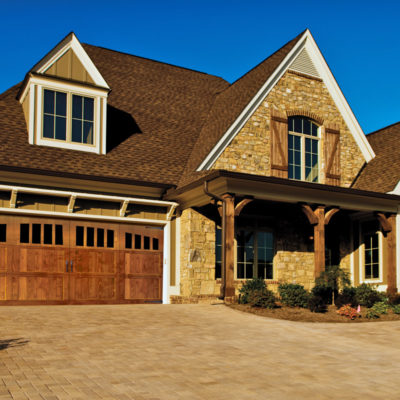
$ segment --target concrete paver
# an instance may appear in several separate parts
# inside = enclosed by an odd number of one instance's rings
[[[216,399],[220,400],[245,399],[399,399],[400,382],[396,374],[400,367],[400,322],[352,324],[314,324],[268,319],[230,309],[222,305],[103,305],[99,306],[76,306],[0,307],[0,399],[62,400],[67,399],[176,400]]]

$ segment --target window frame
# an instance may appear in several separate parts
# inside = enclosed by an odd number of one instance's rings
[[[359,279],[361,283],[383,284],[383,236],[378,224],[377,230],[367,229],[363,229],[363,223],[372,221],[370,220],[363,220],[359,222],[359,241],[360,245],[359,260]],[[366,278],[365,269],[365,248],[364,235],[376,233],[378,236],[378,243],[379,265],[379,278]]]
[[[301,175],[300,179],[292,178],[288,178],[288,179],[307,182],[312,183],[321,183],[321,126],[314,120],[308,117],[300,115],[288,117],[288,128],[287,132],[288,136],[288,144],[289,142],[289,135],[300,137],[300,144],[301,160],[300,158]],[[318,153],[318,163],[317,161],[318,169],[318,176],[316,182],[311,181],[307,181],[305,175],[305,168],[306,170],[305,159],[306,154],[305,147],[305,141],[307,138],[310,139],[317,140],[318,146],[317,145]],[[309,120],[312,123],[317,126],[317,136],[310,135],[303,133],[296,132],[289,129],[289,122],[290,118],[300,118]],[[287,153],[288,155],[288,175],[289,173],[290,166],[289,159],[289,143],[288,145]]]
[[[58,80],[35,76],[31,78],[30,82],[29,95],[30,99],[29,104],[29,143],[32,144],[90,152],[101,154],[106,154],[106,124],[107,100],[108,90]],[[72,95],[76,95],[84,97],[93,98],[94,102],[93,113],[93,144],[86,144],[43,137],[43,116],[44,108],[43,106],[45,89],[60,92],[67,93],[67,138],[70,134],[72,121]]]
[[[96,139],[96,122],[97,118],[96,109],[96,97],[92,96],[79,94],[75,92],[71,91],[62,91],[43,86],[42,89],[42,100],[41,108],[42,106],[41,119],[42,117],[41,132],[38,131],[38,139],[40,135],[40,141],[54,141],[60,143],[65,143],[69,145],[76,146],[95,147],[97,146]],[[54,138],[50,138],[44,137],[43,133],[44,129],[43,123],[44,115],[44,90],[52,91],[56,93],[61,93],[66,94],[66,139],[64,140]],[[73,122],[72,105],[73,101],[72,100],[74,95],[79,96],[83,98],[88,98],[93,99],[93,143],[81,143],[72,141],[72,120]]]

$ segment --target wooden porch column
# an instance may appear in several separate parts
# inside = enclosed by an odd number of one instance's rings
[[[388,216],[382,213],[376,213],[381,226],[383,232],[386,237],[387,245],[387,292],[392,294],[397,292],[397,284],[396,261],[396,214],[392,214]]]
[[[317,219],[317,222],[314,226],[314,258],[315,278],[318,278],[323,271],[325,271],[325,206],[319,206],[315,209],[314,213]]]
[[[234,241],[235,219],[235,196],[228,194],[222,196],[225,205],[224,209],[225,213],[224,217],[225,221],[225,226],[223,230],[223,239],[225,246],[225,255],[223,264],[221,294],[223,298],[235,296],[234,279]]]
[[[318,278],[323,271],[325,271],[325,226],[328,225],[333,215],[335,215],[339,210],[339,208],[334,207],[325,213],[325,206],[320,205],[314,210],[307,204],[301,204],[302,210],[306,216],[310,223],[314,228],[314,277]]]

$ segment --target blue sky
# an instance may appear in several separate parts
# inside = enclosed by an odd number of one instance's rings
[[[89,0],[51,1],[0,0],[0,47],[2,58],[0,80],[0,93],[21,80],[26,72],[70,31],[74,31],[81,41],[218,75],[232,82],[306,28],[310,29],[325,58],[363,129],[367,133],[396,122],[400,121],[400,76],[398,72],[400,63],[400,0],[318,0],[277,1],[243,0],[169,0],[93,1]]]

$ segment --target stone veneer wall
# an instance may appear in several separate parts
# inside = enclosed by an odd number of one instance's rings
[[[224,151],[214,165],[212,169],[223,169],[267,176],[271,176],[270,153],[270,124],[271,108],[282,112],[304,110],[314,114],[324,120],[324,127],[328,124],[339,126],[341,133],[340,137],[341,153],[341,186],[349,187],[363,165],[365,160],[355,141],[330,95],[324,83],[319,80],[297,75],[288,70],[243,127],[228,147]],[[322,156],[321,170],[321,182],[325,182],[324,167],[325,161]],[[323,137],[321,137],[321,151],[323,155]]]
[[[181,219],[181,236],[180,240],[181,250],[180,263],[181,267],[180,286],[180,297],[173,298],[171,302],[196,302],[200,299],[206,301],[209,299],[214,299],[220,294],[220,285],[216,284],[215,277],[215,223],[195,210],[191,209],[187,209],[182,212]]]

